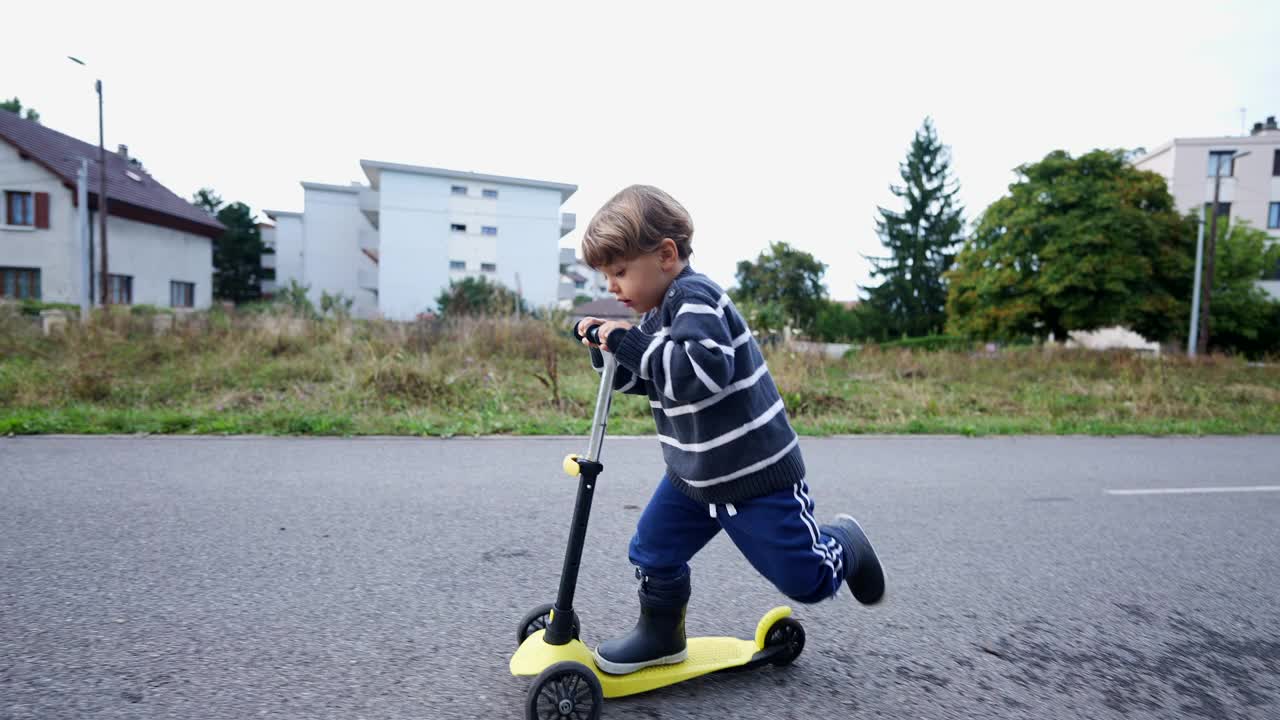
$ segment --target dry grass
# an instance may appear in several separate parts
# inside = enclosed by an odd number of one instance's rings
[[[46,339],[26,319],[0,306],[0,433],[97,432],[366,434],[581,433],[587,428],[597,380],[581,347],[568,339],[557,320],[494,318],[411,323],[317,321],[283,315],[198,314],[166,335],[153,335],[149,318],[114,313]],[[808,433],[915,432],[994,433],[1231,433],[1280,431],[1280,369],[1217,356],[1204,361],[1027,347],[994,355],[866,350],[849,359],[834,361],[784,350],[769,351],[767,359],[798,430]],[[611,428],[624,433],[653,432],[648,409],[642,398],[627,396],[616,400]]]

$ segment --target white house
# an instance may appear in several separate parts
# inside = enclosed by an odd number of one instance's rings
[[[98,234],[98,147],[0,110],[0,190],[5,204],[0,219],[0,297],[78,304],[84,297],[100,297],[101,243]],[[128,156],[123,145],[118,153],[106,153],[109,292],[113,303],[204,308],[212,299],[212,242],[223,230],[221,223],[163,186]],[[88,287],[81,278],[90,258],[81,253],[76,187],[82,158],[89,161],[89,205],[93,271]]]
[[[575,217],[559,208],[577,189],[575,185],[368,160],[360,161],[369,184],[332,185],[304,182],[304,212],[265,211],[277,225],[269,238],[275,251],[276,287],[287,286],[291,280],[310,287],[314,303],[322,292],[341,293],[355,300],[354,311],[358,316],[408,320],[436,308],[436,299],[451,281],[470,276],[486,277],[518,292],[531,307],[555,305],[560,283],[558,241],[574,227]]]
[[[1219,217],[1244,220],[1257,228],[1266,229],[1273,239],[1280,241],[1280,127],[1274,116],[1254,125],[1250,135],[1189,138],[1177,138],[1163,144],[1134,161],[1134,166],[1140,169],[1153,171],[1165,177],[1179,210],[1189,212],[1212,204],[1215,178],[1221,174]],[[1271,295],[1280,298],[1280,267],[1277,273],[1260,283]],[[1232,160],[1234,154],[1248,151],[1249,155]]]
[[[606,279],[603,274],[590,267],[582,259],[577,257],[574,248],[560,248],[560,281],[558,297],[560,307],[570,309],[578,297],[584,295],[593,300],[610,296]]]

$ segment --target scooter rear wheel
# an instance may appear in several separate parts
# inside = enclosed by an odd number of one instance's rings
[[[593,671],[581,663],[570,661],[564,661],[552,665],[544,670],[534,681],[527,694],[526,720],[599,720],[602,712],[603,698],[602,686]]]
[[[554,608],[554,604],[544,604],[533,609],[521,620],[517,630],[517,645],[522,644],[530,635],[539,630],[545,630],[549,626],[551,613]],[[576,616],[571,627],[573,639],[580,639],[580,626]]]

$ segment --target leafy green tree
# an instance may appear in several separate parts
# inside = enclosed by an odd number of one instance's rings
[[[738,263],[736,275],[737,286],[731,293],[735,302],[742,306],[753,307],[766,314],[760,316],[763,322],[775,322],[779,313],[786,324],[806,332],[810,331],[826,299],[826,291],[822,281],[826,266],[808,253],[793,248],[783,242],[775,242],[753,262],[744,260]],[[764,332],[765,328],[752,325],[753,329]]]
[[[950,268],[963,232],[963,209],[957,200],[958,184],[951,175],[949,149],[941,143],[931,119],[926,118],[912,140],[906,159],[900,166],[901,185],[891,185],[891,192],[903,202],[902,212],[878,207],[877,232],[889,253],[887,257],[868,257],[873,264],[872,277],[881,279],[881,285],[867,289],[869,308],[882,314],[888,334],[918,336],[940,333],[946,321],[946,287],[943,274]]]
[[[1210,325],[1210,349],[1254,356],[1280,352],[1280,304],[1257,285],[1257,281],[1268,277],[1280,264],[1280,245],[1270,242],[1268,234],[1243,222],[1234,222],[1224,231],[1220,222],[1219,229],[1222,234],[1217,243]],[[1188,328],[1182,327],[1184,338]]]
[[[1039,162],[1021,166],[1008,194],[988,207],[948,273],[948,329],[950,333],[982,338],[1065,337],[1068,332],[1125,324],[1151,340],[1175,338],[1188,317],[1194,234],[1194,223],[1178,213],[1162,176],[1134,168],[1125,161],[1124,151],[1096,150],[1076,158],[1063,151],[1054,151]]]
[[[436,301],[440,314],[456,316],[502,314],[527,311],[524,302],[511,290],[499,283],[490,281],[484,277],[467,277],[460,280],[451,281],[449,287],[441,292]]]
[[[224,233],[214,241],[213,256],[214,269],[213,284],[213,293],[216,298],[242,303],[261,299],[261,281],[266,273],[262,267],[262,256],[265,251],[256,219],[247,205],[239,202],[223,205],[222,198],[209,188],[202,188],[193,196],[193,204],[204,209],[219,220],[225,227]]]
[[[19,98],[13,97],[12,99],[0,101],[0,110],[6,111],[17,115],[22,116],[23,106]],[[25,119],[39,123],[40,119],[40,114],[33,108],[26,108]]]

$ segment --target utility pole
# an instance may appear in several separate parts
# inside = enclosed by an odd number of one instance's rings
[[[81,158],[81,164],[77,176],[77,197],[79,276],[80,293],[79,298],[81,321],[86,322],[89,318],[94,298],[92,281],[93,269],[93,260],[91,230],[88,206],[89,162],[87,158]]]
[[[1202,266],[1204,250],[1205,228],[1203,213],[1197,217],[1197,238],[1195,262],[1192,307],[1190,322],[1190,328],[1187,340],[1187,354],[1192,357],[1196,356],[1199,342],[1199,319],[1202,279]]]
[[[106,159],[104,129],[103,84],[100,78],[95,81],[95,90],[98,96],[99,124],[99,171],[98,204],[99,228],[101,252],[100,291],[101,305],[106,306],[110,304],[109,270],[108,257],[107,224],[108,209]],[[81,66],[87,66],[86,62],[74,56],[67,56],[69,60]],[[92,244],[89,250],[92,258]]]
[[[1202,286],[1203,294],[1200,305],[1199,334],[1197,341],[1197,353],[1206,354],[1211,329],[1210,324],[1210,309],[1215,263],[1218,213],[1222,172],[1221,156],[1218,156],[1218,164],[1214,169],[1214,190],[1213,201],[1210,211],[1210,230],[1208,242],[1205,248],[1205,268]],[[1246,151],[1242,153],[1235,153],[1229,157],[1233,176],[1236,161],[1250,153]]]
[[[108,247],[107,227],[108,207],[106,171],[106,158],[104,136],[103,103],[103,87],[102,82],[99,78],[94,85],[98,96],[99,116],[99,182],[98,205],[101,251],[101,275],[100,279],[102,306],[108,306],[111,302],[109,280]]]

